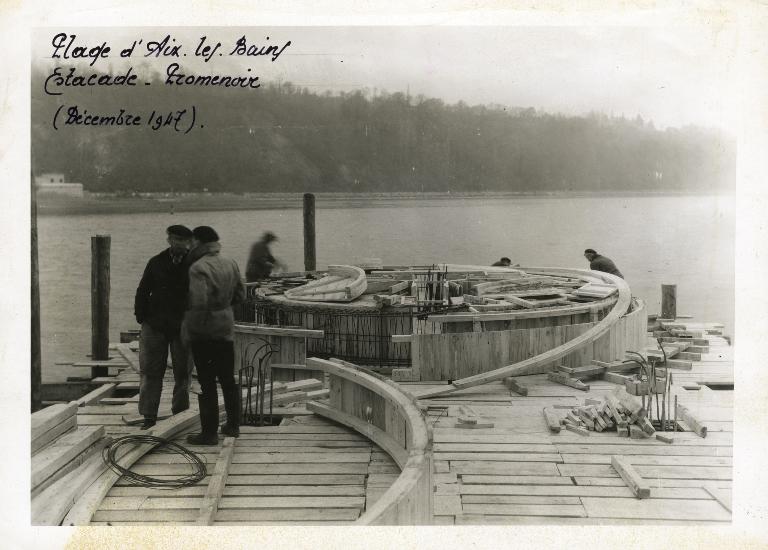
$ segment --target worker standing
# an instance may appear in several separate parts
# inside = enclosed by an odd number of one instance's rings
[[[584,256],[590,263],[590,270],[605,272],[619,277],[624,278],[622,274],[611,259],[608,258],[597,253],[594,249],[589,248],[584,251]]]
[[[261,239],[253,244],[249,256],[246,268],[246,282],[253,282],[269,278],[274,267],[281,265],[284,269],[284,265],[272,255],[269,246],[272,242],[277,241],[277,237],[272,232],[268,231],[263,234]]]
[[[141,327],[139,361],[140,369],[139,413],[144,416],[143,430],[151,428],[156,423],[169,350],[171,354],[174,383],[172,402],[172,413],[177,414],[189,408],[189,391],[190,375],[193,368],[191,354],[180,338],[180,329],[184,312],[187,289],[187,264],[185,260],[192,242],[192,230],[182,225],[172,225],[166,230],[169,247],[148,261],[135,295],[135,317]]]
[[[234,378],[234,317],[232,306],[245,300],[245,290],[236,261],[221,256],[219,238],[213,227],[201,226],[193,229],[194,247],[189,254],[189,285],[187,306],[182,325],[182,337],[189,342],[194,357],[201,393],[198,397],[201,425],[201,433],[188,436],[187,442],[197,445],[216,445],[219,415],[217,388],[217,378],[222,390],[228,422],[221,429],[224,436],[239,437],[239,391]]]

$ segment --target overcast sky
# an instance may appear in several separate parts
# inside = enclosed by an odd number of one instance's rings
[[[263,82],[286,81],[316,91],[331,90],[335,92],[365,88],[437,97],[451,104],[461,100],[471,104],[490,103],[577,115],[597,111],[652,120],[659,127],[695,124],[730,129],[734,127],[734,65],[735,37],[726,29],[715,31],[698,28],[578,27],[347,27],[194,28],[106,29],[65,29],[78,36],[77,44],[93,46],[107,39],[114,48],[107,63],[101,60],[96,66],[104,70],[121,66],[116,49],[128,46],[134,39],[159,40],[169,32],[189,55],[178,60],[182,67],[197,74],[256,74]],[[228,57],[237,38],[243,35],[257,46],[292,43],[274,63],[267,57]],[[53,68],[51,39],[59,30],[44,29],[34,33],[33,60]],[[204,63],[192,53],[202,35],[223,43],[219,51],[225,55]],[[140,58],[138,48],[130,62],[135,66],[147,62],[162,73],[173,58]]]

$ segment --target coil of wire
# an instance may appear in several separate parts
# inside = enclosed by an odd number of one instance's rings
[[[118,437],[102,450],[102,459],[109,468],[122,477],[129,483],[133,485],[165,489],[175,489],[194,485],[206,477],[207,472],[204,460],[196,453],[172,441],[150,435],[137,435]],[[155,452],[181,455],[192,468],[192,473],[176,477],[158,478],[136,473],[129,468],[121,466],[118,462],[118,450],[125,445],[140,445],[149,444],[153,445],[147,454]]]

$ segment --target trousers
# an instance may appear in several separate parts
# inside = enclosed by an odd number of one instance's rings
[[[189,392],[191,372],[194,366],[191,355],[187,347],[183,344],[179,335],[172,338],[163,332],[153,328],[147,323],[143,323],[141,328],[139,360],[140,364],[140,380],[139,413],[146,417],[157,418],[163,382],[167,366],[169,349],[171,356],[174,384],[172,399],[172,413],[176,414],[189,408]]]
[[[220,340],[193,340],[191,346],[201,390],[200,400],[201,408],[201,423],[203,433],[216,433],[218,418],[218,398],[216,384],[217,380],[221,387],[228,419],[227,422],[232,426],[239,426],[239,407],[238,390],[234,375],[234,345],[232,341]]]

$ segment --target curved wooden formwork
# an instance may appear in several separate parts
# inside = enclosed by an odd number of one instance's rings
[[[616,298],[611,297],[589,305],[494,314],[492,318],[515,318],[519,319],[548,316],[567,315],[593,311],[597,308],[609,306],[610,310],[601,319],[579,335],[563,343],[527,359],[485,372],[457,379],[444,386],[417,393],[417,398],[425,398],[452,393],[456,391],[513,376],[519,376],[537,373],[546,366],[593,343],[612,329],[629,310],[632,300],[630,288],[622,278],[606,273],[594,271],[559,268],[519,268],[532,275],[549,275],[573,277],[588,282],[600,281],[615,286],[618,292]],[[489,315],[475,315],[479,321],[481,318],[490,319]],[[417,342],[414,336],[413,342]]]
[[[401,474],[395,482],[373,506],[364,513],[356,523],[362,525],[426,525],[432,523],[433,513],[432,446],[432,434],[414,400],[403,392],[396,384],[372,373],[365,372],[351,364],[342,361],[308,358],[307,363],[308,367],[325,372],[329,376],[330,398],[328,405],[315,402],[308,404],[308,409],[354,429],[368,438],[389,453],[401,468]]]
[[[104,463],[100,453],[95,453],[77,467],[32,497],[32,525],[88,525],[95,512],[107,494],[120,477]],[[283,362],[284,369],[277,369],[287,380],[296,381],[312,377],[317,371],[308,371],[304,365],[307,338],[321,338],[324,332],[301,329],[266,327],[256,325],[238,324],[235,328],[235,353],[238,364],[245,360],[249,346],[257,349],[266,342],[275,350],[274,360]],[[188,430],[199,426],[200,418],[194,399],[190,409],[158,422],[154,428],[141,433],[171,440]],[[137,444],[131,448],[127,448],[116,457],[122,467],[130,468],[154,448],[153,444]],[[225,413],[224,402],[219,399],[220,414]],[[105,445],[109,438],[104,438]]]

